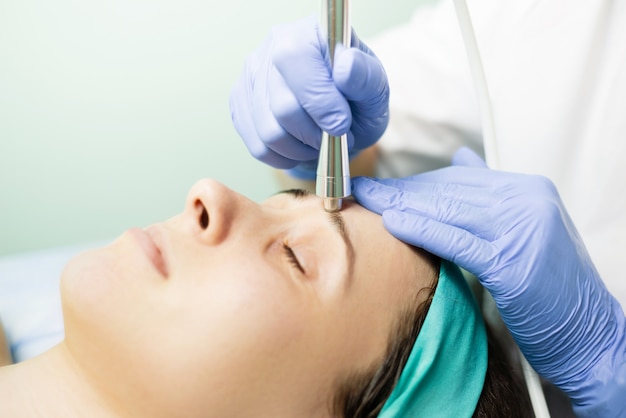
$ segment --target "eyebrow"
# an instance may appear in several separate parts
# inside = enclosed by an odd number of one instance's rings
[[[339,234],[346,247],[348,259],[348,277],[352,277],[352,273],[354,264],[354,247],[350,239],[344,218],[341,212],[326,212],[331,225],[332,225],[334,230]],[[280,191],[276,194],[285,194],[291,196],[296,199],[302,199],[314,196],[314,194],[304,189],[294,188]]]

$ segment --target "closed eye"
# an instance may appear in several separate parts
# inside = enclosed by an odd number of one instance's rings
[[[303,268],[295,254],[291,248],[287,244],[283,242],[282,245],[284,253],[291,265],[296,268],[303,274],[305,274],[305,272]]]

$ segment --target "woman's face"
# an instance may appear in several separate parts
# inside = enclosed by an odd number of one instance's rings
[[[326,411],[335,382],[365,368],[382,357],[398,311],[412,300],[420,289],[430,284],[434,273],[431,266],[412,249],[385,232],[380,217],[347,200],[341,213],[332,215],[323,211],[321,199],[313,195],[277,194],[260,205],[214,181],[200,181],[190,190],[183,213],[163,223],[128,231],[108,247],[83,254],[72,261],[63,272],[62,287],[67,347],[84,369],[98,381],[104,393],[129,412],[168,416],[263,416],[319,416]],[[136,411],[128,411],[128,403],[135,405]]]

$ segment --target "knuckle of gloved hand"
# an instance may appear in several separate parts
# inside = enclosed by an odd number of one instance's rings
[[[348,106],[343,106],[340,104],[335,103],[335,105],[330,104],[324,108],[328,110],[322,114],[321,113],[317,123],[322,129],[331,135],[339,136],[345,134],[349,131],[352,124],[352,116]]]
[[[298,162],[284,157],[268,148],[260,144],[253,144],[253,146],[248,146],[248,149],[251,155],[258,160],[268,165],[277,169],[290,169],[296,166]]]
[[[524,190],[524,193],[520,193],[520,199],[513,200],[517,204],[522,203],[529,218],[538,226],[552,224],[563,217],[561,205],[556,188],[550,180],[542,176],[532,176],[534,177]]]
[[[388,197],[388,206],[396,210],[403,211],[411,207],[411,203],[412,197],[408,191],[400,190],[395,193],[391,193]]]
[[[321,56],[322,52],[318,37],[316,35],[316,29],[303,31],[303,25],[308,23],[297,24],[296,22],[286,24],[273,27],[270,34],[271,40],[271,55],[275,64],[280,67],[282,65],[293,65],[301,58],[311,54],[312,51]]]
[[[333,69],[333,78],[338,87],[350,100],[357,101],[366,101],[368,106],[378,108],[387,104],[389,100],[389,87],[386,73],[378,59],[370,56],[355,48],[345,49],[344,51],[336,57],[335,65]]]
[[[356,149],[361,150],[373,145],[383,134],[388,124],[388,118],[380,118],[382,117],[370,118],[354,117],[352,124],[350,129],[354,137],[355,142],[354,145]]]
[[[527,202],[534,205],[538,202],[545,200],[551,200],[559,196],[555,186],[550,179],[544,176],[540,175],[516,174],[506,173],[504,180],[498,187],[498,193],[510,200],[516,204]]]
[[[282,144],[288,140],[288,136],[282,128],[276,123],[270,123],[267,120],[266,123],[262,123],[256,126],[258,135],[262,143],[268,148],[275,150]]]
[[[445,196],[456,196],[459,192],[459,187],[457,184],[453,183],[443,183],[439,186],[439,190],[438,195]],[[450,167],[454,169],[457,167]]]
[[[253,55],[249,56],[245,59],[242,74],[237,83],[241,87],[242,99],[246,97],[249,101],[254,95],[256,87],[257,90],[259,85],[263,85],[267,80],[263,77],[267,77],[268,71],[263,71],[269,64],[269,63],[261,59],[257,53]]]
[[[272,61],[279,67],[283,65],[289,65],[289,63],[293,64],[299,57],[303,50],[302,45],[300,45],[288,36],[281,39],[275,39],[272,46]]]
[[[270,157],[271,152],[268,148],[263,145],[253,141],[247,143],[248,150],[253,157],[258,160],[266,163],[272,165]]]
[[[527,195],[529,199],[534,197],[536,199],[542,201],[550,201],[557,200],[559,195],[555,185],[548,177],[541,175],[529,175],[526,179],[525,183],[522,189],[522,192]]]
[[[384,74],[384,78],[380,79],[380,93],[376,97],[377,101],[373,102],[373,106],[379,107],[383,107],[383,106],[388,108],[390,97],[390,89],[386,74]]]
[[[275,100],[271,100],[270,105],[271,111],[277,121],[282,125],[287,122],[291,120],[300,118],[299,114],[301,110],[299,104],[295,101],[289,99],[289,98],[285,96]]]
[[[554,196],[558,194],[556,187],[552,181],[548,177],[541,175],[527,175],[525,185],[529,192],[533,194],[539,194],[545,196]]]

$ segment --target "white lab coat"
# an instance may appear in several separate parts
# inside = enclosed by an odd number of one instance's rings
[[[606,0],[468,0],[493,105],[500,170],[546,175],[554,182],[587,247],[602,278],[613,295],[626,307],[626,278],[624,263],[626,256],[626,2]],[[379,176],[406,175],[449,164],[451,154],[463,143],[482,153],[480,114],[466,56],[452,3],[446,0],[436,5],[419,9],[408,24],[388,32],[368,43],[383,63],[388,74],[391,90],[389,127],[380,142],[382,153]]]

